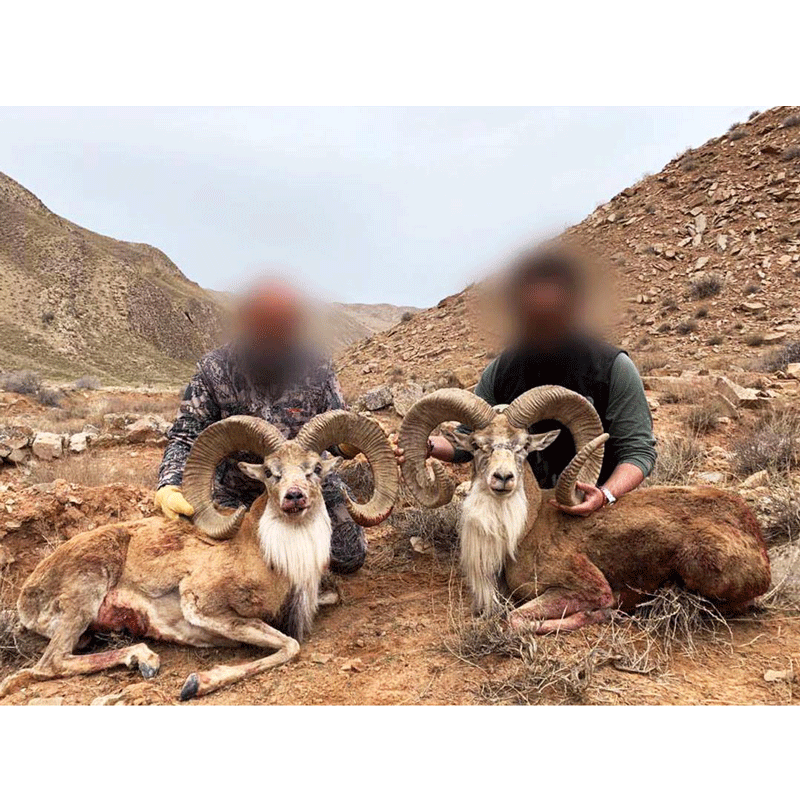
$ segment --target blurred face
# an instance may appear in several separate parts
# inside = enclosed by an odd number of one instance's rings
[[[574,291],[562,282],[554,280],[540,280],[526,283],[521,286],[516,301],[521,332],[525,338],[531,341],[544,344],[557,344],[559,340],[567,336],[573,330],[576,320],[578,299]]]
[[[305,320],[305,300],[290,286],[277,282],[267,282],[257,286],[249,292],[239,307],[239,323],[240,335],[254,365],[269,371],[289,358],[296,349],[302,338]]]

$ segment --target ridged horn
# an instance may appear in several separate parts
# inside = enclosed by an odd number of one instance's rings
[[[454,481],[438,461],[431,461],[432,476],[428,473],[427,456],[427,440],[434,428],[446,421],[456,421],[476,430],[486,427],[497,414],[487,402],[466,390],[449,388],[436,391],[420,399],[407,413],[401,425],[397,445],[405,451],[405,460],[401,468],[404,481],[414,496],[421,505],[432,508],[444,505],[451,500],[455,487]]]
[[[246,512],[246,507],[241,506],[232,514],[226,515],[219,512],[213,502],[213,487],[217,467],[223,459],[233,453],[242,451],[255,453],[264,458],[279,448],[285,440],[282,434],[271,424],[257,417],[238,415],[217,422],[202,431],[194,443],[187,459],[183,475],[182,488],[183,494],[194,509],[193,523],[212,539],[228,539],[234,534]]]
[[[577,454],[559,477],[556,486],[556,501],[563,505],[578,505],[583,499],[576,489],[576,481],[594,485],[598,481],[602,467],[605,442],[609,436],[604,435],[602,423],[595,409],[582,395],[560,386],[547,385],[532,389],[521,395],[508,406],[504,413],[513,426],[526,429],[540,420],[555,420],[566,426],[572,435]]]
[[[347,444],[357,449],[365,455],[373,472],[374,491],[367,503],[358,503],[345,493],[345,499],[353,520],[362,526],[374,526],[386,519],[393,509],[399,490],[399,476],[393,451],[382,428],[373,420],[345,410],[334,410],[322,414],[309,421],[300,431],[296,438],[298,444],[320,454],[334,445]]]

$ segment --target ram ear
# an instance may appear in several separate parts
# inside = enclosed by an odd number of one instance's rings
[[[544,450],[549,446],[557,439],[561,432],[560,428],[555,430],[540,434],[533,434],[529,435],[529,439],[526,447],[527,453]]]
[[[264,464],[256,464],[245,462],[238,462],[238,468],[243,474],[252,479],[266,484],[266,474]]]

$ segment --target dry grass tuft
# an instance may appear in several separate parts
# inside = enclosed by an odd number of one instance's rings
[[[800,446],[797,441],[800,436],[800,411],[789,409],[774,412],[758,421],[732,444],[734,456],[733,466],[737,473],[746,476],[765,469],[771,472],[776,472],[788,470],[800,462]]]
[[[685,423],[689,432],[695,436],[705,434],[717,428],[721,417],[725,416],[725,410],[720,403],[712,400],[703,404],[692,407],[688,412],[685,419]]]
[[[658,457],[653,471],[648,479],[649,485],[687,485],[689,473],[698,467],[701,457],[701,449],[696,439],[689,437],[676,437],[662,440],[658,446]]]
[[[40,657],[44,640],[35,634],[24,630],[19,623],[16,612],[11,609],[0,609],[0,669],[18,669],[34,663]]]
[[[31,463],[30,472],[25,481],[30,485],[49,483],[57,479],[85,486],[101,486],[113,483],[122,483],[155,488],[160,458],[154,454],[152,458],[142,458],[135,452],[136,457],[122,456],[118,450],[97,450],[89,451],[80,455],[67,457],[56,461]]]
[[[408,540],[413,536],[420,538],[424,544],[432,547],[435,551],[451,553],[457,549],[458,543],[458,528],[461,510],[461,503],[455,500],[440,508],[432,509],[417,509],[413,508],[402,511],[394,516],[393,521],[395,529]]]
[[[767,611],[775,613],[800,613],[800,545],[796,542],[788,542],[770,549],[770,557],[772,576],[772,585],[769,591],[757,600],[757,606]]]
[[[692,657],[698,651],[701,637],[713,643],[730,642],[730,629],[725,619],[714,606],[703,598],[678,588],[664,588],[640,605],[633,615],[615,611],[607,623],[588,627],[567,636],[551,635],[539,636],[531,630],[515,631],[506,623],[504,615],[477,619],[465,614],[461,597],[454,603],[451,594],[450,625],[453,634],[446,642],[447,649],[460,659],[471,663],[488,656],[500,656],[517,662],[508,669],[497,670],[498,678],[491,678],[480,686],[479,693],[483,701],[494,704],[578,703],[596,702],[594,695],[598,692],[614,691],[606,678],[614,672],[601,672],[607,666],[616,671],[644,675],[661,674],[668,668],[671,657],[677,650]]]
[[[709,273],[692,281],[690,287],[690,294],[693,299],[698,300],[708,299],[719,295],[723,288],[724,284],[724,278],[720,275],[716,273]]]
[[[668,358],[665,354],[656,352],[646,353],[634,357],[635,364],[642,375],[649,375],[653,370],[663,368],[668,364]]]

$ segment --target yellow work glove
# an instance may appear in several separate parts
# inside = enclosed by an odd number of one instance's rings
[[[194,514],[194,510],[190,503],[186,500],[178,487],[173,485],[166,485],[156,491],[154,499],[154,503],[156,510],[160,510],[168,520],[177,520],[180,514],[189,517]]]

